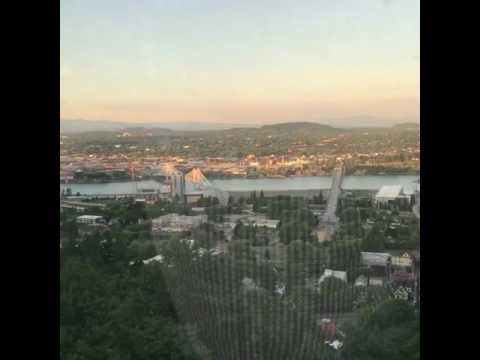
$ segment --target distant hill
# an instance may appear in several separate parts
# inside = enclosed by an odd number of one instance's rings
[[[411,130],[418,131],[420,128],[420,124],[416,123],[403,123],[392,126],[392,128],[396,129],[407,130]]]
[[[149,133],[153,136],[155,136],[174,135],[175,131],[165,128],[140,127],[136,126],[137,127],[129,127],[122,129],[124,131],[133,135],[141,135]]]
[[[318,123],[310,122],[289,122],[285,123],[281,123],[269,125],[264,125],[259,129],[270,130],[274,129],[283,130],[295,130],[312,129],[326,131],[333,131],[340,130],[331,126]]]
[[[61,133],[79,133],[103,131],[113,132],[126,131],[140,132],[145,131],[159,136],[163,135],[186,134],[194,135],[193,132],[241,133],[262,135],[267,133],[271,135],[281,135],[289,133],[294,135],[333,136],[347,132],[353,132],[364,131],[368,129],[372,131],[385,130],[409,130],[419,131],[419,123],[406,121],[395,124],[390,123],[392,120],[382,122],[382,120],[369,117],[358,117],[356,118],[349,118],[339,119],[321,122],[290,122],[264,125],[246,124],[204,123],[130,123],[103,121],[81,120],[60,120],[60,129]],[[326,124],[335,124],[335,126]]]
[[[280,135],[284,134],[297,135],[309,135],[334,136],[345,132],[347,130],[333,127],[333,126],[322,124],[310,122],[294,122],[290,123],[283,123],[263,126],[255,130],[256,132],[265,133],[272,133]]]
[[[240,126],[250,126],[248,125],[213,123],[129,123],[105,121],[83,120],[69,120],[65,119],[60,121],[60,129],[61,133],[76,133],[98,131],[118,131],[126,129],[158,129],[174,131],[199,131],[222,130]]]
[[[335,118],[319,120],[314,122],[328,124],[338,128],[347,128],[351,129],[360,128],[389,128],[397,124],[408,123],[418,123],[418,119],[413,117],[411,118],[391,118],[379,117],[364,115],[349,117],[339,118]]]
[[[116,122],[99,121],[81,120],[60,120],[60,129],[61,133],[72,133],[83,132],[106,131],[117,131],[122,129],[128,126],[127,124]]]

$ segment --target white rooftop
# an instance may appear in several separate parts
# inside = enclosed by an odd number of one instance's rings
[[[390,185],[388,186],[382,186],[376,195],[376,198],[391,198],[393,199],[403,195],[403,189],[401,185]]]
[[[391,258],[391,255],[387,253],[371,252],[361,252],[361,256],[362,262],[365,265],[373,265],[386,266],[387,263],[389,258]]]
[[[101,219],[102,217],[103,216],[95,215],[80,215],[82,216],[78,216],[77,219],[94,220]]]
[[[144,264],[148,264],[152,262],[158,262],[163,263],[164,258],[163,256],[159,254],[149,259],[143,261]]]
[[[331,342],[326,341],[327,344],[336,350],[339,350],[341,347],[342,349],[343,343],[338,340],[333,340],[335,341]]]
[[[321,283],[328,277],[334,277],[344,281],[347,281],[347,272],[343,271],[338,271],[329,269],[325,269],[324,274],[320,277],[319,282],[320,283]]]

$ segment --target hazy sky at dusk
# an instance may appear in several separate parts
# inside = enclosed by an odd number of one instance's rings
[[[134,122],[169,122],[176,121],[215,122],[258,122],[315,120],[324,118],[369,115],[381,117],[419,117],[420,20],[418,0],[122,0],[61,0],[61,117]]]

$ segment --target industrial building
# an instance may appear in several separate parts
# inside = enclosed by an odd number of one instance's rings
[[[411,197],[404,193],[403,187],[399,185],[394,185],[392,186],[382,186],[375,196],[375,201],[376,205],[387,205],[396,200],[402,200],[409,201]]]
[[[189,232],[195,227],[207,222],[209,216],[205,215],[198,215],[192,216],[180,215],[173,213],[156,218],[152,220],[152,234],[157,235],[163,233],[185,232]]]
[[[240,219],[240,220],[244,225],[256,227],[265,227],[265,228],[274,230],[277,229],[280,223],[280,220],[272,219],[268,219],[267,217],[260,215],[256,215],[252,216],[246,216]]]
[[[81,215],[76,218],[77,223],[82,224],[86,224],[90,225],[103,223],[104,222],[104,218],[102,216],[92,215]]]

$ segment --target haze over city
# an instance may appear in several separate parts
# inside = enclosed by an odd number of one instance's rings
[[[61,0],[61,118],[97,120],[137,123],[188,123],[261,124],[290,121],[315,121],[369,116],[390,124],[396,119],[419,120],[419,1],[352,0],[326,1],[263,0],[249,1],[190,0],[180,1],[90,1]]]

